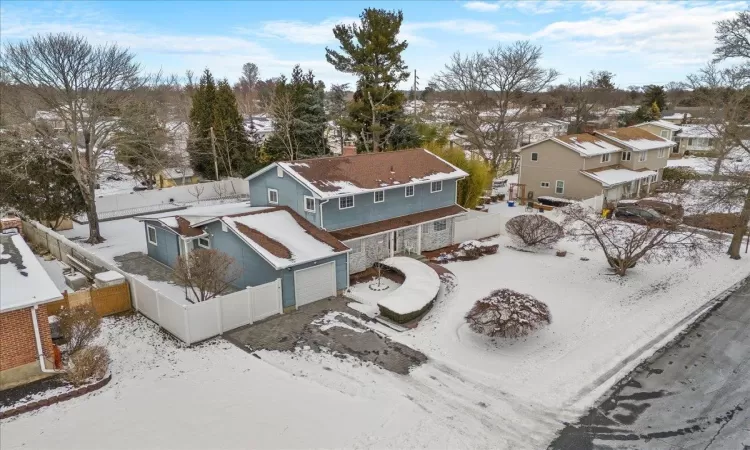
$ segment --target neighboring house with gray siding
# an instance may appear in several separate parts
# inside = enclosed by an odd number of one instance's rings
[[[674,146],[674,142],[637,127],[630,127],[555,137],[522,147],[518,151],[520,160],[519,183],[525,185],[527,194],[531,193],[536,198],[543,196],[582,200],[602,195],[607,201],[611,201],[651,192],[654,184],[661,181],[662,171],[666,166],[670,150]]]
[[[149,256],[170,267],[176,267],[179,258],[186,258],[191,251],[198,248],[216,249],[232,257],[239,275],[232,283],[238,289],[265,284],[279,279],[282,287],[282,306],[285,310],[335,295],[346,289],[349,281],[348,262],[349,248],[329,233],[315,226],[289,206],[252,207],[248,202],[191,208],[178,212],[139,217],[144,224]]]
[[[418,253],[443,247],[453,244],[455,218],[467,212],[456,204],[457,180],[466,177],[466,173],[423,148],[392,152],[370,153],[347,156],[320,158],[274,163],[247,178],[253,206],[287,206],[319,228],[328,232],[350,248],[348,274],[363,271],[378,261],[398,253]]]

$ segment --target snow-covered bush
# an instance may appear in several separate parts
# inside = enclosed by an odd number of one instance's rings
[[[551,317],[547,305],[531,296],[506,289],[501,289],[492,292],[489,296],[476,302],[473,307],[465,317],[472,331],[492,337],[518,338],[527,335],[544,325],[551,323]]]
[[[64,309],[58,314],[60,331],[65,341],[68,354],[73,354],[90,345],[100,332],[101,319],[92,305],[86,305],[73,308]]]
[[[498,248],[498,244],[493,244],[485,242],[475,240],[472,240],[461,243],[458,250],[463,251],[464,255],[468,259],[476,259],[484,255],[493,254],[497,252]]]
[[[507,233],[520,245],[522,244],[531,247],[551,247],[564,236],[563,228],[558,224],[542,215],[534,214],[515,216],[507,222],[505,228]]]
[[[109,362],[109,356],[106,348],[99,346],[84,347],[71,355],[68,364],[68,369],[65,377],[72,384],[77,386],[102,379],[105,375],[107,371]]]

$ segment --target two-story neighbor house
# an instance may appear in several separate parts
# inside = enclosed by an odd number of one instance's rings
[[[533,192],[534,197],[547,196],[575,199],[585,199],[603,195],[608,201],[635,195],[639,192],[650,192],[652,184],[661,180],[662,169],[666,167],[670,149],[676,143],[636,127],[630,127],[555,137],[522,147],[518,151],[520,158],[519,183],[526,185],[526,192]]]
[[[634,126],[643,129],[656,135],[674,142],[678,142],[678,137],[683,127],[666,120],[657,120],[638,124]],[[673,156],[678,154],[680,151],[679,146],[675,145],[670,152]]]
[[[423,148],[392,152],[370,153],[349,156],[320,158],[274,163],[247,178],[251,202],[255,206],[287,206],[313,224],[346,244],[351,250],[349,257],[349,273],[356,273],[366,269],[378,261],[396,253],[432,250],[453,244],[454,219],[467,212],[456,203],[458,181],[468,174]]]

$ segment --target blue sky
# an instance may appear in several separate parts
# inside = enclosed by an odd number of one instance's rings
[[[146,70],[182,74],[189,68],[198,73],[208,66],[216,76],[237,80],[243,63],[252,61],[259,65],[262,78],[288,74],[297,62],[328,83],[354,81],[349,76],[336,72],[325,60],[325,46],[337,47],[331,31],[334,24],[353,22],[365,7],[404,10],[402,37],[410,42],[404,56],[409,68],[418,70],[422,88],[432,75],[439,72],[454,52],[471,53],[527,39],[544,48],[543,64],[562,72],[558,82],[585,76],[592,69],[613,71],[619,86],[679,81],[710,60],[714,44],[714,23],[750,6],[748,1],[697,2],[639,1],[405,1],[401,2],[311,1],[238,2],[206,1],[138,1],[18,2],[3,0],[0,10],[0,39],[5,42],[28,38],[35,33],[68,32],[83,34],[93,43],[116,42],[133,50]]]

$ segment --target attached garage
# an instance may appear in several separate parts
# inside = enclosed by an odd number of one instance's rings
[[[295,292],[296,306],[299,307],[312,302],[336,295],[336,265],[335,261],[331,261],[324,264],[294,271],[294,288]]]

